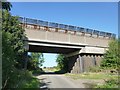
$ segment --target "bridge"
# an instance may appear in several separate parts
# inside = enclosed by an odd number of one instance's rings
[[[89,71],[89,68],[97,65],[98,66],[99,66],[104,54],[108,47],[108,43],[113,39],[117,36],[116,35],[112,33],[106,32],[104,32],[87,28],[80,27],[71,25],[67,25],[51,22],[41,20],[19,17],[19,21],[21,22],[21,26],[25,29],[25,33],[27,37],[26,42],[26,47],[27,47],[29,52],[34,52],[51,53],[55,53],[64,54],[66,58],[69,62],[68,63],[68,72],[73,73],[80,73]]]

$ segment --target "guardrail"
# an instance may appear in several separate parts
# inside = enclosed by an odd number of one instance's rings
[[[60,29],[71,30],[79,32],[86,33],[94,35],[103,36],[105,37],[116,38],[116,34],[105,32],[100,31],[91,29],[84,28],[76,26],[68,25],[60,24],[52,22],[44,21],[35,19],[27,18],[19,17],[19,20],[21,23],[30,24],[36,25],[49,27],[52,28],[56,28]]]

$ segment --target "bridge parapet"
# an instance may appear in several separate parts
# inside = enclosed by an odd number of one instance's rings
[[[24,24],[25,27],[30,27],[36,29],[41,29],[41,28],[45,30],[49,30],[49,31],[53,30],[57,32],[57,31],[64,30],[65,33],[68,33],[68,31],[74,32],[72,33],[75,34],[77,33],[77,35],[80,34],[78,35],[83,35],[91,37],[91,36],[94,37],[98,37],[111,38],[109,39],[117,37],[116,36],[116,35],[112,33],[104,32],[96,30],[85,28],[80,27],[76,26],[61,24],[60,24],[52,22],[45,21],[34,19],[27,18],[19,17],[19,21],[23,24]]]

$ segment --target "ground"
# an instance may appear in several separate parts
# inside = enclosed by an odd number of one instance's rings
[[[36,77],[41,81],[41,84],[40,88],[84,88],[84,85],[82,84],[77,85],[76,83],[75,83],[69,78],[61,74],[46,74],[42,75]]]
[[[79,74],[69,74],[71,73],[63,74],[57,74],[53,72],[55,70],[51,70],[45,69],[45,73],[40,75],[36,76],[39,80],[41,84],[40,83],[40,88],[93,88],[97,85],[104,85],[106,81],[107,80],[112,79],[116,79],[117,81],[118,75],[116,74],[109,73],[97,72],[87,72]]]
[[[65,75],[66,74],[57,74],[50,72],[47,73],[42,75],[35,76],[40,80],[41,83],[40,88],[86,88],[93,87],[91,86],[95,84],[96,83],[100,83],[98,84],[104,83],[104,80],[100,80],[99,78],[99,80],[91,79],[74,79],[70,77]]]

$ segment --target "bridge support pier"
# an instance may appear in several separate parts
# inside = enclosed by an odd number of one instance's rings
[[[100,66],[100,63],[103,57],[102,55],[98,55],[86,54],[81,54],[79,55],[68,57],[69,61],[68,59],[68,72],[71,73],[76,73],[77,74],[78,73],[89,72],[89,71],[91,67]]]

